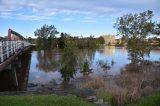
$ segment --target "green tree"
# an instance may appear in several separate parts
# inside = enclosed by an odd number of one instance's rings
[[[65,41],[66,35],[65,37],[66,34],[62,32],[60,35],[60,38],[58,38],[58,47],[62,49],[65,47]]]
[[[28,42],[32,43],[32,38],[30,37],[28,37],[27,41],[28,39]]]
[[[143,12],[138,14],[137,13],[133,14],[128,14],[123,16],[119,18],[117,18],[117,21],[114,26],[117,29],[118,33],[119,34],[120,34],[126,38],[127,38],[128,45],[129,57],[131,59],[132,63],[138,63],[142,60],[144,60],[144,54],[149,54],[151,48],[149,47],[151,46],[146,46],[146,44],[145,40],[150,34],[154,32],[155,23],[153,21],[152,23],[153,12],[148,10],[148,11]]]
[[[114,26],[117,29],[118,33],[119,34],[120,34],[127,37],[132,39],[132,38],[136,39],[143,40],[148,36],[149,36],[149,34],[153,32],[154,28],[154,22],[152,22],[152,20],[153,12],[148,10],[148,11],[143,12],[138,14],[137,13],[135,14],[128,14],[123,16],[119,18],[117,18],[117,21]]]
[[[65,82],[70,80],[70,78],[74,78],[73,77],[76,72],[77,58],[76,47],[72,46],[68,46],[64,48],[64,51],[62,56],[61,65],[60,74],[61,72],[62,78],[63,78]]]
[[[36,37],[37,35],[38,39],[38,45],[42,47],[43,48],[54,48],[56,45],[55,41],[56,43],[55,35],[59,33],[55,27],[53,26],[55,25],[51,25],[49,26],[45,24],[46,25],[44,25],[39,29],[37,29],[34,33]]]
[[[159,35],[160,35],[160,23],[158,23],[155,25],[154,34]]]
[[[97,44],[105,44],[105,41],[103,37],[101,36],[97,38]]]

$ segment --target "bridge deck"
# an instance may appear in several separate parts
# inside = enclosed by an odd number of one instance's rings
[[[29,48],[30,46],[31,48],[31,44],[24,41],[1,41],[0,44],[0,72],[12,62],[22,51]]]

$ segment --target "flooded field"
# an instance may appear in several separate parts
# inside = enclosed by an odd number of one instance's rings
[[[123,71],[130,67],[132,67],[132,69],[134,69],[131,64],[130,65],[131,61],[129,59],[127,50],[123,47],[116,47],[112,46],[108,47],[109,46],[104,46],[93,50],[89,50],[85,49],[86,50],[80,50],[76,53],[78,65],[74,66],[76,67],[76,71],[73,75],[73,78],[70,78],[70,81],[68,82],[63,81],[62,73],[60,71],[63,50],[47,50],[35,51],[33,50],[21,55],[18,59],[14,64],[16,67],[16,73],[17,79],[13,77],[11,69],[7,69],[0,73],[0,91],[26,91],[40,93],[54,93],[62,95],[68,93],[68,94],[73,92],[73,90],[81,88],[85,83],[94,79],[98,79],[101,78],[107,81],[108,81],[109,85],[113,86],[117,79],[123,79],[122,75],[127,72]],[[146,56],[145,59],[153,62],[158,61],[156,62],[160,61],[160,50],[152,50],[149,57]],[[91,72],[86,74],[82,72],[84,60],[85,61],[87,60]],[[159,66],[153,67],[152,65],[152,69],[154,69],[159,70]],[[137,75],[141,75],[138,71],[137,74],[135,72],[135,76]],[[147,66],[149,70],[150,65],[146,65],[143,69]],[[16,79],[18,83],[18,85],[15,84],[15,83]]]

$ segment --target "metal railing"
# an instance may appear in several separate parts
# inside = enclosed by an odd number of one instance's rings
[[[2,63],[3,62],[11,56],[13,55],[20,50],[21,50],[25,47],[29,46],[31,44],[25,41],[0,41],[0,63]]]

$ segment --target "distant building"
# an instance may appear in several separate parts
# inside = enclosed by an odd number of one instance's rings
[[[116,43],[115,36],[113,35],[102,35],[102,36],[104,39],[106,45],[115,45]]]

